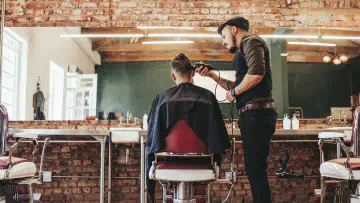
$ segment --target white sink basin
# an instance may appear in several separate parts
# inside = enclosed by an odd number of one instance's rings
[[[351,141],[352,133],[352,127],[330,127],[332,128],[328,128],[328,130],[344,130],[344,140],[347,141]]]
[[[112,128],[110,129],[111,133],[111,137],[112,143],[140,143],[140,131],[143,129],[139,128]]]

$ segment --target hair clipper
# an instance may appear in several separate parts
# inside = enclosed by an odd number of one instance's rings
[[[203,64],[198,62],[199,63],[195,63],[192,68],[194,69],[192,70],[196,70],[196,69],[201,67],[202,66],[208,68],[208,70],[213,70],[213,67],[211,65],[207,64]]]

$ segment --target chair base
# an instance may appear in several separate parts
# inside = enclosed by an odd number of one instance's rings
[[[321,203],[325,203],[329,202],[334,203],[350,203],[352,202],[351,198],[353,195],[357,196],[358,192],[357,188],[358,186],[358,181],[351,180],[333,179],[326,178],[322,177],[321,184],[322,184],[321,195]]]
[[[195,201],[194,194],[194,184],[190,182],[181,182],[176,185],[174,193],[174,202],[179,203],[191,203]]]

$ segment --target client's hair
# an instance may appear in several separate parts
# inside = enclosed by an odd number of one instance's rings
[[[191,73],[192,69],[192,65],[190,60],[184,55],[186,54],[180,53],[179,55],[172,60],[171,65],[172,70],[179,73],[184,74]]]

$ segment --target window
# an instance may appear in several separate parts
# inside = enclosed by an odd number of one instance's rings
[[[50,77],[49,86],[50,84],[49,91],[49,115],[48,115],[50,120],[62,120],[63,118],[63,107],[64,79],[64,69],[58,65],[51,61],[50,62]]]
[[[229,103],[229,101],[228,100],[224,101],[221,101],[226,99],[226,92],[228,92],[218,85],[217,89],[216,87],[216,92],[215,93],[215,88],[217,83],[212,80],[211,78],[207,77],[203,77],[198,74],[196,74],[194,78],[194,84],[198,86],[202,87],[209,90],[215,94],[220,103]],[[235,71],[219,71],[221,77],[227,79],[231,81],[235,81]],[[219,72],[215,71],[216,74],[219,74],[217,73]]]
[[[20,50],[21,42],[17,40],[8,33],[4,32],[3,60],[2,66],[1,99],[1,103],[5,105],[8,111],[10,121],[11,120],[17,120],[18,98],[18,84],[20,60],[19,61],[20,55]]]

